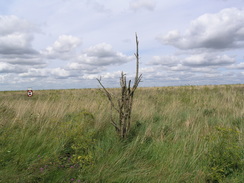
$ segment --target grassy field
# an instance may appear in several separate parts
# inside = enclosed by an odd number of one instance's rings
[[[118,183],[155,183],[205,183],[210,182],[240,183],[244,182],[244,85],[224,85],[220,86],[193,86],[150,88],[139,88],[135,94],[132,119],[133,124],[130,134],[126,140],[119,139],[114,128],[110,123],[110,107],[106,97],[100,89],[86,89],[34,91],[34,97],[27,97],[26,91],[0,92],[0,182],[4,183],[67,182],[107,183],[111,182]],[[120,89],[112,89],[113,92],[118,93]]]

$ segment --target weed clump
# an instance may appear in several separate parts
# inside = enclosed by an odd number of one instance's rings
[[[206,154],[208,165],[207,170],[208,168],[208,173],[207,182],[212,182],[216,183],[221,182],[227,177],[242,169],[244,164],[243,159],[243,154],[244,156],[242,149],[240,145],[240,141],[239,136],[240,132],[232,128],[220,127],[216,127],[216,128],[215,132],[210,135],[206,138],[209,144],[209,146],[207,154]]]

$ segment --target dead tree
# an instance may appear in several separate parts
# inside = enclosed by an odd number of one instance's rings
[[[126,138],[130,129],[131,125],[131,117],[133,101],[134,93],[138,86],[141,81],[142,75],[140,74],[139,76],[139,52],[138,47],[139,43],[138,38],[136,33],[136,53],[134,54],[136,58],[136,72],[133,86],[131,88],[131,81],[130,79],[127,85],[126,76],[122,71],[120,79],[121,93],[121,97],[116,97],[109,92],[104,86],[101,82],[101,78],[97,79],[99,83],[103,89],[111,105],[111,122],[112,124],[115,128],[121,138]],[[118,113],[119,119],[115,120],[112,114],[114,110]]]

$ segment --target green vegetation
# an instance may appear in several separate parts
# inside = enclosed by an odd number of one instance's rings
[[[244,85],[226,85],[221,86],[195,86],[148,88],[138,88],[134,99],[132,115],[132,124],[131,129],[126,139],[121,140],[110,122],[110,107],[109,102],[100,89],[34,91],[34,97],[27,97],[25,91],[0,92],[0,182],[5,183],[71,182],[104,183],[110,182],[125,183],[143,182],[182,183],[239,183],[244,182],[244,137],[243,133],[244,127]],[[115,94],[120,89],[111,89]]]
[[[216,127],[217,131],[213,134],[212,134],[207,137],[209,144],[207,155],[207,162],[210,164],[208,165],[209,171],[209,180],[213,181],[214,182],[220,182],[227,176],[232,174],[236,171],[241,170],[244,164],[243,157],[243,149],[239,144],[239,131],[235,129],[231,128]]]

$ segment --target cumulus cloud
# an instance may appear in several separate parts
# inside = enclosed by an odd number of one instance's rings
[[[29,53],[27,54],[35,53],[35,51],[30,47],[30,43],[32,39],[32,37],[31,36],[27,34],[16,33],[12,33],[7,35],[1,36],[0,37],[0,54],[20,54],[25,53],[23,54]]]
[[[43,52],[42,50],[42,54],[50,58],[59,58],[64,59],[67,57],[71,56],[72,52],[81,44],[81,40],[77,37],[70,35],[62,35],[52,44],[54,45],[47,47]]]
[[[19,1],[5,9],[5,14],[10,14],[14,12],[16,16],[0,16],[0,90],[17,89],[24,89],[30,86],[37,89],[54,88],[99,87],[95,78],[102,76],[107,87],[118,86],[118,79],[120,75],[120,69],[128,73],[127,78],[133,77],[135,56],[127,53],[134,52],[134,48],[128,47],[131,34],[138,29],[142,37],[140,41],[141,71],[144,79],[140,86],[155,86],[170,85],[201,84],[242,83],[244,66],[241,59],[241,49],[230,50],[233,48],[243,48],[244,42],[243,9],[234,8],[224,9],[214,14],[205,14],[199,17],[191,17],[200,12],[208,12],[220,7],[211,1],[204,2],[201,6],[195,6],[194,0],[164,2],[153,0],[129,0],[117,2],[113,1],[106,3],[99,1],[84,0],[64,1],[57,3],[45,0],[38,3]],[[171,53],[175,50],[168,46],[161,47],[155,43],[153,38],[162,27],[162,31],[171,30],[169,27],[188,24],[185,20],[190,17],[193,21],[185,30],[173,30],[158,39],[165,44],[172,45],[183,50],[176,49],[176,53]],[[38,35],[38,28],[30,22],[19,17],[24,17],[42,26],[43,35]],[[220,5],[223,7],[241,7],[237,1]],[[169,22],[162,26],[160,22],[164,16]],[[188,15],[186,10],[194,7],[195,9]],[[49,39],[54,39],[54,42],[46,46]],[[77,17],[82,17],[82,21],[77,24]],[[27,3],[32,3],[32,8],[28,8]],[[170,55],[162,56],[165,52]],[[89,48],[85,45],[94,45]],[[146,13],[146,17],[141,14]],[[111,84],[114,80],[116,84]],[[145,17],[141,19],[137,17]]]
[[[5,73],[21,73],[25,71],[25,69],[21,67],[14,65],[13,65],[6,63],[0,62],[0,74]]]
[[[64,69],[65,68],[58,68],[60,67],[53,69],[50,71],[51,75],[52,75],[58,78],[66,78],[70,76],[71,76],[70,72]]]
[[[77,48],[81,43],[80,39],[74,36],[68,35],[63,35],[59,37],[57,41],[55,41],[53,45],[48,47],[40,53],[44,56],[49,59],[64,59],[69,61],[68,65],[68,69],[75,70],[84,70],[82,71],[89,70],[94,70],[94,68],[102,67],[110,65],[120,65],[126,63],[130,61],[135,57],[131,56],[127,56],[120,52],[114,50],[110,44],[104,43],[100,43],[83,50],[78,53]]]
[[[155,56],[153,57],[151,62],[148,64],[159,65],[172,66],[177,64],[181,62],[179,57],[172,55],[168,55],[166,56]]]
[[[24,66],[41,67],[45,67],[46,65],[46,64],[43,60],[41,55],[37,53],[35,54],[22,54],[18,55],[18,54],[5,55],[1,55],[0,62],[4,63],[8,63],[8,64]]]
[[[142,9],[146,9],[147,10],[152,11],[154,10],[156,5],[155,1],[151,0],[135,0],[130,3],[130,8],[134,10],[135,11]]]
[[[106,72],[100,75],[101,74],[85,74],[81,77],[84,79],[94,79],[102,77],[100,78],[102,79],[112,79],[117,77],[118,78],[120,77],[121,73],[120,71],[116,71],[114,72]]]
[[[29,72],[22,73],[18,75],[21,77],[37,78],[40,77],[44,78],[47,77],[54,77],[59,79],[66,78],[70,76],[70,72],[62,68],[58,67],[58,68],[51,69],[47,68],[40,69],[32,68],[27,71]]]
[[[33,38],[32,32],[35,31],[34,25],[31,24],[25,20],[19,19],[18,17],[14,16],[0,16],[0,54],[30,54],[35,53],[35,49],[34,51],[31,46],[31,42]]]
[[[43,60],[39,52],[32,48],[33,35],[38,29],[32,24],[25,20],[21,19],[16,16],[0,16],[0,73],[20,73],[26,71],[28,66],[35,67],[43,67],[47,64]]]
[[[244,69],[244,62],[236,64],[236,68],[239,69]]]
[[[98,74],[85,74],[81,77],[84,79],[92,80],[100,77]]]
[[[4,16],[0,15],[0,35],[9,35],[9,33],[30,33],[35,30],[37,29],[34,25],[30,23],[26,20],[21,19],[16,16],[12,15],[8,16]]]
[[[195,54],[188,56],[184,58],[175,56],[154,56],[150,64],[155,65],[157,65],[169,67],[172,69],[170,70],[189,70],[189,67],[221,67],[231,65],[235,63],[236,62],[235,58],[224,54],[225,55],[218,55],[211,53],[203,53],[201,54]]]
[[[48,77],[49,75],[48,71],[46,69],[42,69],[32,68],[27,71],[27,72],[19,74],[20,77],[31,77],[29,78],[34,77]]]
[[[228,68],[233,69],[242,69],[243,71],[244,67],[244,62],[240,62],[240,63],[233,64],[228,67]]]
[[[106,68],[99,66],[101,67],[97,67],[93,65],[90,65],[82,63],[74,62],[72,62],[67,65],[67,69],[72,70],[74,73],[75,71],[80,73],[81,71],[84,74],[89,74],[87,73],[92,74],[98,73],[106,70],[104,69]]]
[[[96,78],[102,75],[109,79],[108,74],[103,73],[107,71],[110,66],[116,66],[124,64],[129,62],[134,59],[134,56],[129,56],[125,55],[122,53],[114,50],[110,44],[105,43],[101,43],[96,45],[92,46],[87,49],[83,50],[81,54],[79,54],[70,60],[70,61],[67,65],[66,69],[70,71],[73,75],[82,77],[82,79],[89,79]]]
[[[235,58],[231,57],[227,55],[222,55],[206,54],[207,53],[203,54],[192,55],[184,59],[183,64],[189,66],[195,67],[204,66],[219,66],[230,65],[234,63],[235,63]]]
[[[101,43],[86,49],[88,50],[84,50],[82,54],[78,55],[76,62],[84,64],[96,66],[96,67],[101,66],[116,65],[120,65],[126,63],[130,61],[135,57],[131,56],[127,56],[120,52],[115,51],[110,44],[105,43]]]
[[[169,31],[167,35],[159,38],[164,44],[172,45],[178,48],[183,49],[206,48],[213,49],[236,48],[244,47],[244,10],[235,8],[227,8],[229,9],[224,9],[218,13],[214,14],[205,14],[201,16],[192,22],[189,28],[182,35],[179,30],[175,30]]]

